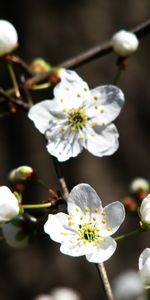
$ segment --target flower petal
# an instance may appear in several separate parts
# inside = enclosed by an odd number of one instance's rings
[[[118,229],[124,220],[125,216],[125,211],[124,207],[122,203],[118,201],[117,201],[110,204],[105,207],[104,206],[103,212],[105,216],[104,219],[105,220],[104,224],[102,223],[103,221],[101,223],[99,226],[100,226],[102,232],[101,233],[102,236],[105,237],[109,236],[115,233]]]
[[[88,244],[83,244],[83,242],[78,240],[76,235],[76,237],[72,237],[72,239],[71,239],[67,242],[62,243],[60,249],[60,251],[64,254],[69,255],[75,257],[76,257],[88,254],[89,253],[91,253],[93,248],[91,244],[87,243]]]
[[[140,254],[139,259],[139,270],[141,270],[145,263],[148,258],[150,258],[150,248],[145,248],[147,249],[143,249],[145,250]]]
[[[112,256],[116,249],[117,245],[114,239],[110,237],[108,237],[106,241],[100,243],[97,247],[93,247],[93,252],[89,254],[86,255],[86,259],[90,262],[95,263],[101,263],[107,260]]]
[[[106,127],[102,127],[98,126],[93,130],[91,127],[87,128],[87,139],[85,142],[85,148],[94,155],[97,156],[101,157],[106,155],[110,155],[114,153],[118,148],[119,144],[118,143],[118,132],[114,124],[111,124]]]
[[[82,151],[83,147],[83,140],[78,138],[79,133],[77,131],[73,132],[71,132],[69,128],[65,127],[63,127],[64,131],[62,134],[61,129],[56,132],[54,129],[53,133],[48,136],[48,142],[47,149],[50,154],[55,156],[60,161],[65,161],[69,159],[71,157],[75,157]]]
[[[28,116],[34,123],[35,127],[42,133],[44,134],[45,132],[49,127],[49,122],[51,117],[50,114],[50,110],[53,109],[54,104],[55,104],[54,100],[46,100],[32,106],[29,111]]]
[[[64,242],[67,238],[68,241],[68,237],[70,240],[72,236],[76,235],[76,226],[70,226],[67,214],[63,213],[60,212],[55,215],[50,214],[48,217],[48,219],[44,226],[44,230],[50,237],[53,240],[60,243]]]
[[[58,83],[54,89],[54,95],[57,100],[62,102],[63,104],[68,110],[73,108],[74,109],[78,108],[83,106],[83,102],[85,98],[89,98],[89,88],[86,82],[84,81],[80,78],[80,81],[75,75],[74,79],[70,78],[67,75],[67,77],[62,79],[60,83]]]
[[[101,200],[100,199],[95,190],[89,185],[85,183],[81,183],[83,184],[79,184],[72,189],[69,195],[68,200],[68,210],[69,214],[75,217],[77,221],[78,222],[83,215],[84,219],[85,217],[89,216],[89,221],[95,210],[97,210],[97,212],[101,212],[102,210]]]
[[[15,196],[8,187],[4,186],[1,186],[0,189],[0,223],[9,221],[14,218],[19,214],[19,204],[17,198]]]
[[[150,207],[150,194],[148,194],[147,197],[144,198],[141,204],[140,209],[140,213],[142,214],[143,209],[148,208]]]
[[[116,119],[120,112],[124,103],[124,95],[121,90],[117,87],[112,85],[107,85],[103,86],[100,86],[90,91],[93,99],[97,99],[91,102],[93,105],[89,107],[89,114],[92,116],[97,115],[101,123],[109,124],[111,122]]]

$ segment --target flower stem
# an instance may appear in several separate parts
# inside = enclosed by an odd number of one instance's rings
[[[117,71],[114,79],[112,83],[112,84],[116,85],[118,82],[122,74],[123,70],[122,66],[120,64],[117,69]]]
[[[21,204],[21,208],[28,209],[35,209],[46,208],[51,207],[51,203],[49,201],[48,203],[36,204]]]
[[[138,228],[128,233],[123,234],[113,239],[117,240],[115,241],[121,240],[136,234],[140,232],[141,232],[141,228]]]
[[[9,62],[7,64],[10,75],[12,80],[15,92],[16,97],[19,98],[20,98],[20,92],[18,86],[18,85],[15,74],[13,68],[12,64],[13,63]]]
[[[65,180],[63,176],[61,167],[57,159],[58,158],[56,158],[52,156],[53,162],[57,177],[59,181],[63,195],[64,199],[67,200],[69,193],[67,185]]]
[[[107,297],[108,300],[114,300],[114,298],[111,287],[109,281],[107,274],[106,269],[104,265],[104,263],[98,263],[100,264],[96,264],[96,267],[98,271],[99,275],[103,285],[105,293],[106,293]]]

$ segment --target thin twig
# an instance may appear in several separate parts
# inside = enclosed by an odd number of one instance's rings
[[[4,98],[8,100],[9,102],[14,104],[22,108],[23,110],[28,111],[28,110],[30,107],[28,103],[24,103],[22,100],[16,99],[7,94],[6,90],[5,92],[1,87],[0,90],[0,95]]]
[[[97,269],[101,280],[104,288],[104,290],[107,296],[108,300],[114,300],[113,294],[112,291],[108,278],[107,273],[105,268],[104,263],[98,263],[100,264],[96,264]]]
[[[52,73],[53,73],[55,69],[57,69],[61,67],[67,68],[71,68],[73,69],[78,67],[98,58],[100,58],[112,52],[113,50],[111,42],[111,38],[110,40],[105,42],[86,51],[78,55],[59,64],[50,71],[46,72],[43,72],[35,75],[26,81],[26,86],[30,88],[31,87],[35,84],[42,82],[48,79],[51,74]],[[150,33],[150,19],[148,19],[148,20],[138,25],[130,30],[131,31],[135,33],[139,39],[143,38],[146,35]],[[6,93],[10,95],[14,93],[14,89],[9,89],[9,91],[8,89]]]

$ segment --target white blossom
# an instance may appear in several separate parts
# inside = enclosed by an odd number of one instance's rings
[[[14,224],[10,222],[6,223],[5,222],[3,226],[2,227],[2,234],[6,243],[10,246],[14,248],[21,248],[25,247],[28,243],[28,237],[27,235],[23,237],[24,238],[18,240],[17,237],[17,236],[21,229],[19,228],[21,227],[19,227]]]
[[[144,291],[143,284],[142,282],[139,274],[133,270],[128,270],[116,277],[113,283],[113,289],[114,295],[116,300],[143,300],[145,299],[144,295]]]
[[[139,46],[139,42],[135,34],[131,32],[125,30],[121,30],[119,31],[113,35],[112,40],[112,46],[115,52],[120,56],[121,56],[125,57],[130,55],[137,50],[138,46]]]
[[[0,189],[0,223],[6,222],[11,220],[16,217],[19,213],[19,204],[17,198],[15,196],[8,187],[4,186],[1,186]]]
[[[13,25],[9,22],[5,20],[0,20],[0,56],[2,56],[11,52],[12,51],[17,47],[18,37],[16,30]]]
[[[149,187],[149,183],[146,179],[139,177],[137,178],[136,178],[131,182],[130,189],[132,193],[137,193],[142,191],[146,191],[145,192],[149,191],[150,185]]]
[[[150,194],[147,194],[149,195],[145,198],[143,200],[140,207],[140,215],[141,221],[143,225],[145,228],[146,230],[146,226],[148,229],[150,226]]]
[[[79,295],[76,291],[71,288],[65,287],[58,287],[54,289],[53,289],[50,294],[42,294],[36,297],[35,300],[81,300],[80,296]]]
[[[76,72],[62,69],[60,74],[61,80],[54,89],[54,99],[50,100],[46,100],[32,106],[29,112],[28,117],[32,120],[39,131],[44,134],[48,142],[47,149],[50,154],[57,157],[58,161],[65,161],[72,157],[76,156],[85,148],[94,155],[99,157],[113,154],[118,148],[118,132],[115,126],[112,122],[119,114],[124,102],[124,95],[120,89],[112,85],[100,86],[90,91],[87,83],[78,76]]]
[[[101,201],[94,189],[90,185],[82,183],[78,185],[73,188],[69,195],[68,200],[68,211],[69,215],[61,212],[54,215],[50,214],[47,221],[44,226],[44,230],[51,238],[53,240],[61,244],[60,251],[65,254],[76,257],[86,255],[87,260],[94,263],[99,263],[105,261],[111,257],[116,249],[117,244],[115,240],[111,237],[118,229],[123,221],[125,216],[125,212],[124,207],[121,202],[114,202],[108,205],[104,209],[102,206]]]
[[[146,288],[150,288],[150,248],[146,248],[141,254],[139,258],[139,273],[143,282],[143,283],[145,287]]]

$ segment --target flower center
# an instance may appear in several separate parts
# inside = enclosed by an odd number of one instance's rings
[[[71,126],[71,128],[75,130],[82,129],[85,125],[87,121],[87,116],[83,110],[81,109],[72,109],[70,113],[69,112],[69,116],[68,121]]]
[[[83,240],[86,241],[91,242],[95,241],[99,239],[99,228],[98,228],[94,225],[93,225],[90,223],[84,223],[86,224],[79,225],[78,234],[79,232],[79,240]]]

